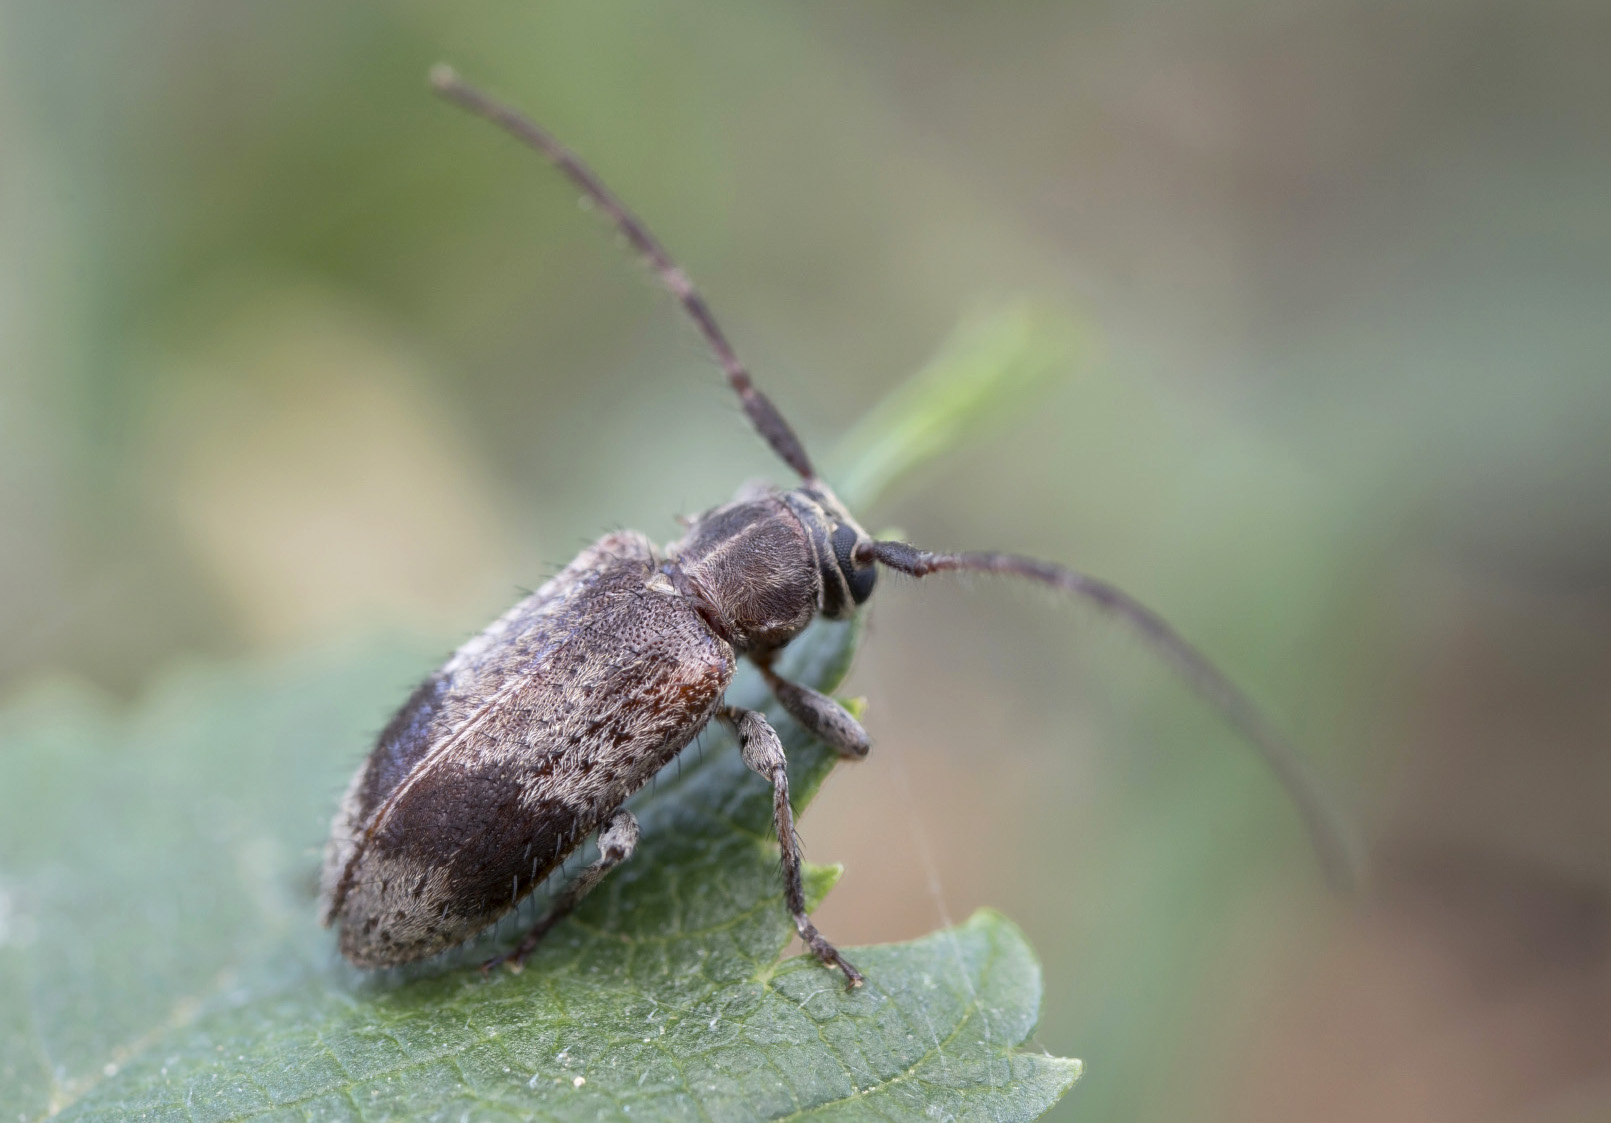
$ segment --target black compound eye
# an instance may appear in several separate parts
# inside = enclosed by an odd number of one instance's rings
[[[876,583],[877,569],[875,563],[858,567],[853,556],[858,537],[854,529],[848,526],[840,526],[833,533],[831,542],[839,568],[847,583],[854,603],[859,605],[865,602],[871,594]]]

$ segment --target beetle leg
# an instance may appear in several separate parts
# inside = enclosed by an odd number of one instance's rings
[[[790,715],[816,737],[837,752],[841,757],[860,760],[866,757],[870,749],[870,739],[865,729],[845,708],[833,699],[815,690],[781,678],[768,665],[762,664],[760,668],[774,695]]]
[[[729,706],[719,710],[718,715],[734,729],[740,740],[741,754],[745,764],[772,784],[774,795],[774,818],[781,849],[786,903],[802,941],[821,962],[844,973],[849,989],[861,986],[864,977],[816,928],[806,912],[802,870],[802,852],[794,830],[793,812],[790,804],[785,754],[779,737],[761,713]]]
[[[599,857],[585,869],[563,890],[550,909],[532,928],[515,949],[490,959],[482,964],[483,974],[506,962],[512,970],[519,971],[525,959],[554,925],[568,915],[608,872],[631,856],[639,836],[639,825],[629,810],[617,809],[598,835]]]

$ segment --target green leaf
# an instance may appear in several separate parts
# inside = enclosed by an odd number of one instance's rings
[[[40,690],[0,716],[0,1097],[9,1119],[357,1120],[1035,1118],[1079,1077],[1079,1063],[1020,1050],[1039,1013],[1040,970],[1019,931],[993,912],[912,943],[851,951],[869,983],[853,994],[814,960],[782,957],[792,932],[783,909],[767,789],[714,730],[635,804],[644,829],[639,851],[540,947],[523,973],[482,976],[473,964],[515,936],[535,905],[478,945],[414,968],[366,975],[344,965],[315,919],[314,884],[323,835],[343,782],[384,715],[435,660],[403,643],[276,669],[221,669],[169,675],[143,706],[125,717],[80,691]],[[790,676],[830,690],[848,668],[860,625],[819,624],[787,651]],[[789,752],[798,803],[808,799],[832,765],[830,753],[772,710]],[[733,687],[739,704],[760,706],[764,691],[752,675]],[[838,871],[813,866],[810,889],[820,899]]]
[[[980,316],[958,328],[930,362],[867,412],[834,449],[829,477],[851,510],[866,509],[919,466],[956,446],[966,436],[985,430],[1028,401],[1053,375],[1069,372],[1077,358],[1086,334],[1065,318],[1022,304]]]

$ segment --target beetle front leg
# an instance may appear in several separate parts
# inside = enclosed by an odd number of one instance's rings
[[[630,811],[620,807],[598,834],[599,856],[562,891],[549,910],[532,928],[516,949],[485,961],[482,965],[483,974],[506,962],[513,971],[519,971],[525,959],[552,928],[573,910],[609,871],[632,855],[639,836],[639,825]]]
[[[870,738],[857,719],[835,700],[815,690],[782,678],[764,662],[759,667],[774,695],[790,715],[816,737],[830,747],[842,757],[857,760],[865,758],[870,750]]]
[[[718,715],[734,729],[740,740],[741,755],[745,764],[772,784],[774,796],[774,818],[781,849],[786,903],[802,941],[821,962],[845,973],[848,989],[863,984],[863,976],[814,926],[806,911],[802,871],[802,853],[795,833],[792,808],[790,804],[785,753],[776,732],[760,713],[735,707],[724,707]]]

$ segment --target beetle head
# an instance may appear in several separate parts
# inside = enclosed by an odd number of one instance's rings
[[[782,497],[807,531],[812,545],[814,562],[820,583],[818,612],[831,619],[846,619],[871,596],[877,578],[876,564],[870,559],[857,562],[858,547],[872,543],[872,539],[850,514],[832,490],[819,481],[811,481],[805,486],[783,493]]]

